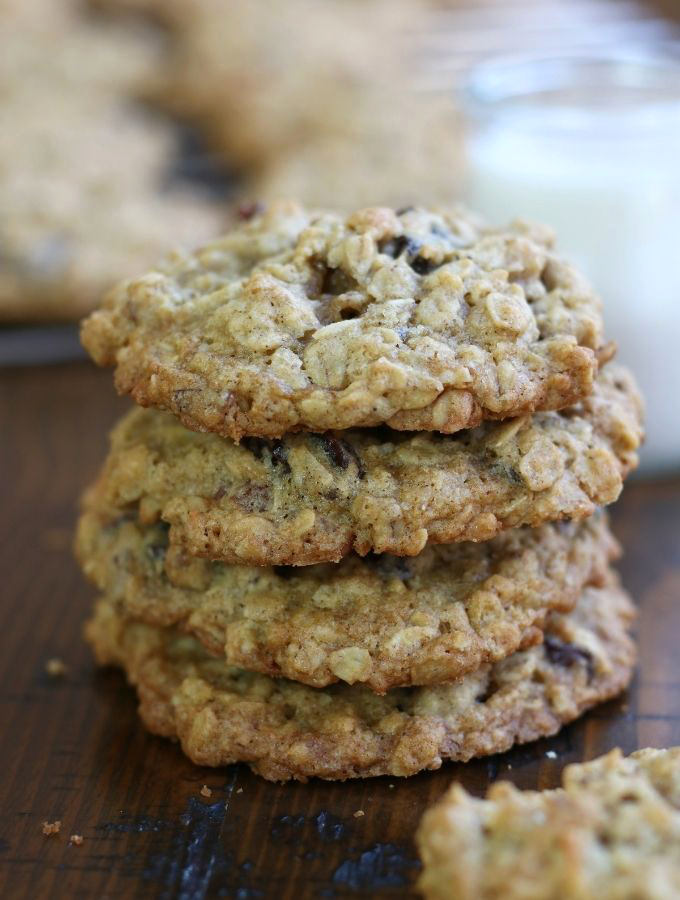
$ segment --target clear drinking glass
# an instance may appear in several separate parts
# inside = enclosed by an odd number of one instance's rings
[[[648,439],[642,455],[644,471],[680,468],[680,62],[673,47],[606,55],[494,60],[480,65],[470,73],[462,95],[467,117],[465,200],[491,220],[502,221],[519,216],[545,222],[555,227],[561,248],[584,269],[604,299],[607,335],[619,344],[619,358],[632,367],[646,396]]]

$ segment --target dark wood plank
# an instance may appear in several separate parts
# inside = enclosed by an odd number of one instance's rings
[[[630,484],[615,511],[615,525],[627,551],[621,567],[626,582],[643,605],[640,626],[641,672],[628,696],[600,708],[554,738],[493,758],[401,781],[386,779],[344,784],[270,785],[240,767],[215,771],[193,767],[173,744],[147,736],[137,722],[134,697],[118,673],[96,671],[81,638],[81,623],[94,596],[71,559],[70,542],[78,492],[96,471],[105,451],[107,429],[128,404],[114,396],[109,375],[81,363],[51,368],[30,368],[0,373],[0,565],[2,580],[0,608],[0,772],[0,896],[14,898],[164,897],[191,900],[211,896],[291,898],[374,896],[410,897],[416,866],[412,834],[422,812],[456,778],[478,793],[494,778],[508,778],[525,787],[554,785],[565,763],[594,756],[617,744],[629,751],[639,746],[680,743],[680,661],[676,648],[680,624],[680,481]],[[49,657],[61,657],[69,668],[62,680],[48,678],[43,666]],[[61,819],[62,833],[44,838],[41,822]],[[72,832],[84,835],[82,847],[69,845]],[[209,800],[199,796],[204,783],[214,790]]]

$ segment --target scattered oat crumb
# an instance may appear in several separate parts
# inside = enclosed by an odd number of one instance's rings
[[[365,814],[363,810],[359,809],[360,810],[355,811],[353,815],[354,818],[359,818],[364,816]]]
[[[512,770],[512,766],[509,762],[507,765],[507,769],[510,770]]]
[[[388,785],[389,789],[394,789],[395,785],[394,784],[390,784]]]
[[[61,827],[61,820],[57,820],[51,823],[45,820],[42,824],[42,833],[47,836],[54,834],[59,834]]]
[[[550,750],[545,753],[546,758],[551,759],[556,759],[557,755],[556,751],[552,750]]]
[[[241,787],[239,787],[236,791],[237,794],[239,794],[243,793],[243,788]]]
[[[70,837],[70,841],[73,845],[77,846],[81,846],[83,842],[83,836],[78,834],[72,834]]]
[[[56,657],[47,660],[45,664],[45,670],[48,675],[53,678],[59,678],[64,676],[67,670],[63,661]]]
[[[200,790],[200,794],[204,797],[208,798],[212,796],[212,791],[208,786],[204,784]]]

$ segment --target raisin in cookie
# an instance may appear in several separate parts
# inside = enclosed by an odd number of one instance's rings
[[[420,891],[430,900],[569,900],[673,900],[680,895],[680,747],[667,750],[645,749],[624,758],[619,749],[591,762],[568,766],[564,772],[562,789],[542,791],[520,791],[507,782],[492,785],[485,799],[476,799],[455,784],[440,802],[424,816],[417,838],[425,867],[419,882]]]
[[[381,694],[392,687],[449,681],[542,640],[541,629],[550,610],[570,611],[586,584],[601,583],[618,549],[603,515],[578,523],[550,524],[537,529],[515,529],[482,544],[462,543],[445,547],[430,546],[412,560],[389,556],[347,557],[338,563],[296,569],[235,566],[191,558],[168,543],[166,525],[145,526],[124,516],[108,520],[93,509],[81,516],[76,545],[84,572],[124,616],[159,626],[175,626],[195,636],[213,653],[223,655],[228,664],[321,687],[336,681],[362,682]]]
[[[613,583],[600,589],[587,588],[572,614],[550,614],[544,643],[442,686],[395,689],[380,697],[362,685],[338,685],[320,689],[227,666],[223,660],[210,655],[199,642],[172,629],[159,628],[124,619],[109,601],[100,601],[86,631],[100,663],[120,665],[139,692],[141,718],[153,733],[179,738],[186,754],[198,765],[220,766],[239,761],[248,763],[254,771],[271,780],[320,778],[337,779],[383,775],[408,776],[424,769],[438,769],[444,759],[462,760],[508,750],[512,745],[550,735],[594,705],[620,693],[630,681],[636,651],[627,632],[634,612],[628,596]]]
[[[278,204],[191,255],[176,257],[145,276],[119,285],[82,327],[83,343],[98,364],[116,366],[116,387],[143,405],[173,411],[187,427],[239,439],[245,435],[275,437],[300,429],[317,431],[384,424],[399,430],[434,430],[449,433],[494,419],[565,407],[590,393],[603,349],[599,300],[578,273],[554,252],[550,234],[517,223],[505,229],[486,228],[462,213],[371,208],[350,215],[310,214],[295,204]]]
[[[625,474],[635,466],[641,433],[639,396],[629,374],[614,364],[603,369],[593,394],[576,407],[560,412],[541,413],[448,436],[427,433],[412,435],[381,429],[353,430],[335,434],[293,434],[279,440],[246,439],[239,445],[214,435],[191,432],[170,415],[150,410],[132,410],[113,431],[111,452],[94,490],[98,507],[117,513],[126,508],[148,523],[161,519],[170,525],[170,541],[194,556],[255,565],[302,565],[338,560],[351,551],[417,555],[427,542],[484,541],[505,529],[565,518],[582,518],[618,497]]]

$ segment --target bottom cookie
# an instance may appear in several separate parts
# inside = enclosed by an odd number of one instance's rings
[[[586,589],[572,613],[549,615],[543,643],[445,685],[395,689],[380,697],[363,686],[336,685],[320,689],[231,667],[208,653],[198,641],[173,630],[125,620],[106,599],[100,600],[85,632],[100,663],[120,665],[139,694],[141,718],[151,732],[179,739],[185,752],[196,764],[218,766],[242,761],[268,780],[342,779],[383,775],[408,776],[425,769],[438,769],[445,759],[461,761],[506,750],[513,745],[551,734],[592,706],[621,692],[630,681],[636,651],[627,631],[634,616],[633,604],[613,579],[604,587]]]
[[[475,798],[455,784],[440,802],[425,814],[417,836],[424,867],[419,883],[420,891],[430,900],[589,900],[669,900],[680,896],[680,746],[669,750],[643,749],[624,759],[619,749],[591,762],[568,766],[563,773],[563,789],[542,791],[520,791],[508,783],[493,784],[484,800]]]

